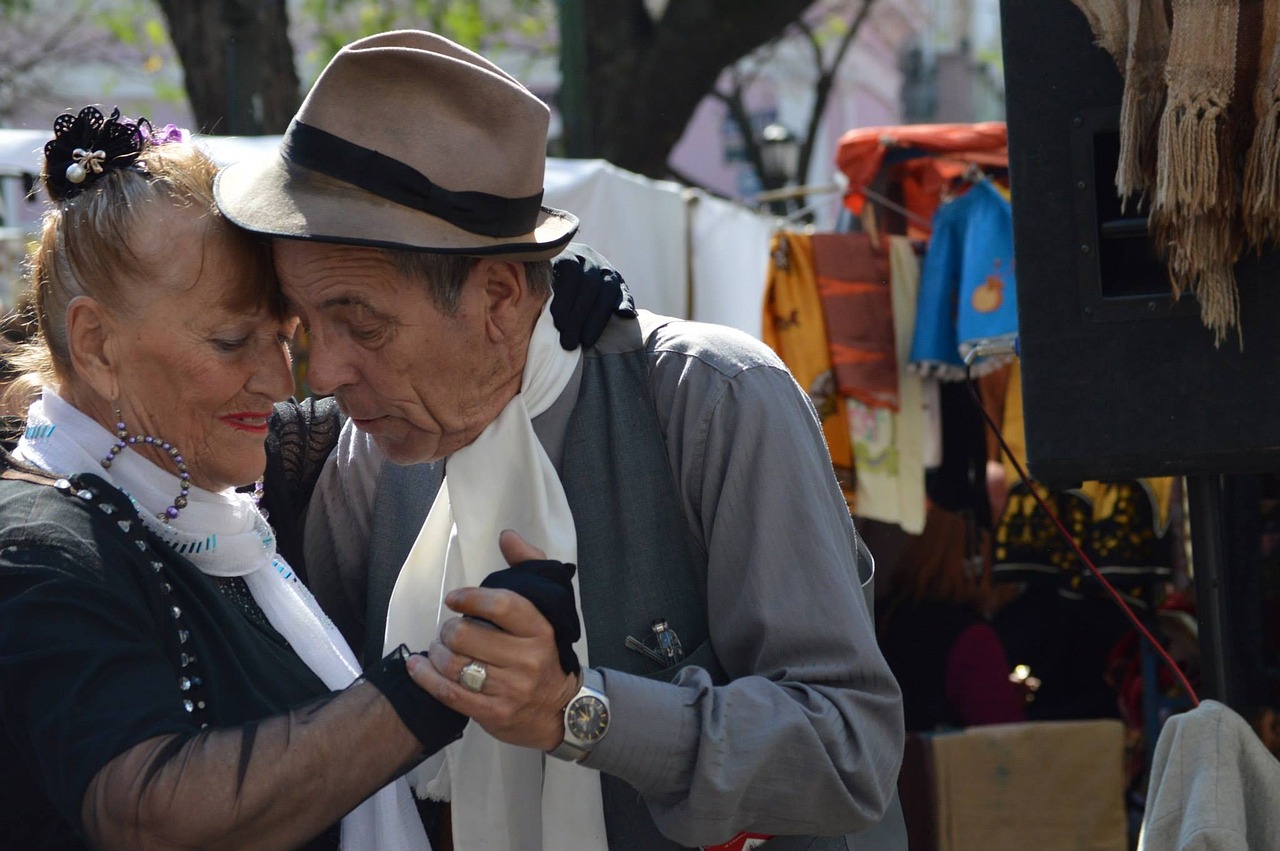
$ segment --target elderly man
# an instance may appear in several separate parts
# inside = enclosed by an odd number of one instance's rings
[[[316,82],[275,156],[230,166],[216,184],[219,205],[233,222],[273,237],[283,291],[311,333],[310,386],[337,398],[349,418],[307,519],[308,563],[318,596],[348,630],[364,628],[370,656],[404,643],[431,654],[410,661],[419,685],[474,720],[459,743],[415,772],[419,796],[451,801],[452,837],[456,849],[657,849],[770,840],[765,848],[846,848],[845,834],[878,822],[893,795],[904,740],[899,690],[879,652],[863,588],[871,569],[841,498],[812,407],[780,362],[755,340],[727,329],[652,316],[614,317],[594,349],[567,351],[556,345],[548,309],[550,262],[576,232],[574,216],[541,205],[548,109],[514,79],[481,57],[430,33],[403,31],[372,36],[341,50]],[[556,646],[553,630],[532,605],[506,591],[474,587],[495,566],[543,557],[578,564],[577,589],[584,634],[572,648]]]

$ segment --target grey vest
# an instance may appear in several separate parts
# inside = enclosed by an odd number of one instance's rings
[[[648,374],[649,356],[645,343],[666,320],[656,316],[652,326],[614,320],[596,347],[585,351],[579,396],[567,428],[561,476],[578,534],[579,583],[592,666],[666,680],[687,665],[706,669],[718,684],[728,680],[710,645],[706,602],[707,556],[694,537],[682,509],[656,413]],[[388,601],[397,573],[413,543],[440,484],[440,464],[403,467],[386,464],[379,480],[372,531],[366,658],[380,657]],[[603,772],[601,778],[607,837],[610,851],[674,851],[682,847],[660,835],[637,790]],[[678,633],[686,655],[679,664],[664,669],[625,645],[626,636],[645,638],[658,617]],[[763,846],[771,851],[833,851],[853,848],[852,837],[794,837],[778,837]],[[869,570],[869,555],[860,552],[859,565]]]

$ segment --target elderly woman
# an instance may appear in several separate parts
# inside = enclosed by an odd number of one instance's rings
[[[362,673],[346,642],[277,552],[275,537],[246,487],[261,477],[271,407],[293,393],[288,343],[295,326],[277,299],[268,250],[218,216],[210,190],[216,168],[203,152],[169,133],[90,108],[59,118],[46,152],[45,183],[53,202],[32,266],[40,337],[28,364],[43,393],[30,407],[25,435],[0,466],[0,772],[0,830],[13,848],[270,848],[425,849],[428,844],[403,773],[460,734],[466,719],[436,702],[408,679],[404,651]],[[520,577],[553,624],[574,611],[566,565]],[[511,606],[533,606],[524,596],[502,596]]]

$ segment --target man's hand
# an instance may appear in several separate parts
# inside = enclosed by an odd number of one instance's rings
[[[512,591],[481,588],[460,588],[446,595],[446,606],[464,616],[451,619],[442,626],[439,639],[431,645],[428,659],[413,655],[407,666],[413,681],[447,706],[472,718],[494,737],[509,744],[545,750],[556,748],[563,739],[563,709],[580,687],[579,677],[562,671],[553,628],[530,601]],[[509,565],[546,556],[508,529],[500,538],[500,548]],[[463,667],[473,660],[483,664],[487,672],[481,692],[470,692],[457,682]]]

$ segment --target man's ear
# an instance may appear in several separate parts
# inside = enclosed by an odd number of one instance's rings
[[[118,371],[112,337],[112,324],[104,306],[97,300],[89,296],[77,296],[70,301],[67,310],[67,341],[73,368],[78,378],[86,383],[103,398],[114,399],[119,396]]]
[[[486,316],[486,327],[491,339],[496,341],[507,338],[518,331],[528,331],[526,318],[530,302],[523,262],[489,258],[483,258],[477,264],[474,274],[479,275],[484,297],[483,303]]]

